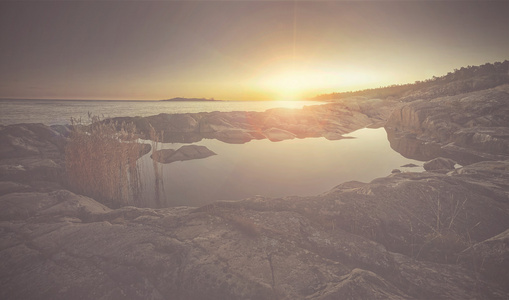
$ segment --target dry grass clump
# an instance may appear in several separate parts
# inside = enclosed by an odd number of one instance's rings
[[[234,209],[230,205],[236,206],[232,203],[224,203],[216,202],[218,203],[209,204],[201,207],[196,210],[198,212],[203,212],[207,214],[220,217],[228,223],[234,228],[242,233],[247,236],[253,238],[258,238],[261,234],[262,228],[252,220],[243,214],[243,209],[239,210]]]
[[[141,144],[137,143],[135,135],[136,129],[134,124],[116,123],[104,123],[97,117],[89,116],[90,125],[84,125],[81,120],[71,119],[72,125],[72,131],[66,147],[66,162],[67,180],[70,188],[77,192],[91,197],[108,205],[115,207],[129,204],[130,200],[139,192],[139,174],[136,162],[140,154]]]
[[[455,263],[460,252],[468,248],[469,244],[467,240],[454,231],[445,231],[438,233],[431,233],[425,236],[426,240],[422,246],[420,250],[420,258],[442,263]]]
[[[467,198],[460,198],[452,193],[442,195],[437,193],[435,194],[430,194],[423,198],[427,204],[428,214],[432,217],[427,219],[434,222],[422,222],[428,226],[429,232],[424,237],[423,243],[417,253],[416,258],[424,259],[442,263],[454,263],[457,259],[459,253],[470,246],[468,230],[464,233],[464,225],[458,225],[455,223],[464,224],[463,218],[460,213],[464,210]]]
[[[260,236],[260,230],[259,226],[249,219],[241,216],[235,215],[231,215],[226,218],[228,219],[234,227],[244,234],[250,237],[256,238],[256,237]]]

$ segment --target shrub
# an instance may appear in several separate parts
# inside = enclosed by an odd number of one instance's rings
[[[239,216],[235,215],[232,215],[226,218],[229,220],[234,227],[244,234],[250,237],[257,238],[260,234],[260,228],[251,220],[244,217]]]

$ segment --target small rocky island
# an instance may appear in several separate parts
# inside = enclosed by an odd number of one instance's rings
[[[297,110],[275,109],[261,113],[249,112],[183,114],[117,118],[106,122],[120,121],[135,124],[138,137],[160,136],[163,141],[193,142],[207,137],[234,143],[242,143],[255,139],[279,140],[310,137],[341,138],[343,134],[368,126],[386,128],[392,148],[406,156],[428,161],[425,172],[396,172],[368,183],[344,182],[318,196],[273,198],[258,196],[231,202],[223,201],[199,207],[180,207],[153,209],[130,206],[113,207],[73,190],[67,183],[66,151],[73,129],[69,126],[48,126],[41,124],[23,124],[0,126],[0,251],[1,261],[0,298],[6,299],[403,299],[509,299],[509,66],[509,61],[477,68],[419,84],[367,91],[353,95],[330,94],[331,103]],[[138,156],[148,152],[144,147],[135,151]],[[170,160],[178,151],[167,154]],[[197,152],[206,149],[183,149]]]
[[[221,100],[216,100],[213,98],[188,98],[180,97],[176,97],[174,98],[161,100],[159,101],[174,102],[191,101],[223,101]]]

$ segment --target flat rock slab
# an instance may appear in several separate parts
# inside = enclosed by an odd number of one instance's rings
[[[293,139],[297,136],[296,135],[288,131],[281,129],[275,128],[271,128],[265,131],[264,130],[264,135],[271,141],[280,141],[289,139]]]
[[[401,167],[409,168],[418,167],[418,165],[411,163],[403,165]]]
[[[206,146],[190,145],[183,146],[176,150],[172,149],[166,149],[158,150],[154,151],[151,157],[155,161],[166,164],[171,163],[177,161],[183,161],[197,159],[205,158],[217,154],[205,147]]]

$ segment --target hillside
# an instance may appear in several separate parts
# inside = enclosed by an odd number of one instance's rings
[[[313,100],[328,101],[335,101],[350,97],[360,96],[368,98],[378,98],[385,99],[391,97],[398,98],[400,101],[407,102],[419,99],[430,99],[443,96],[449,96],[491,88],[505,83],[509,83],[509,60],[503,62],[487,63],[480,66],[470,66],[457,69],[441,77],[435,77],[422,81],[417,81],[411,84],[395,85],[384,87],[348,92],[325,94],[314,97]]]

